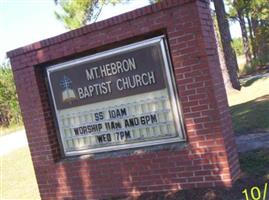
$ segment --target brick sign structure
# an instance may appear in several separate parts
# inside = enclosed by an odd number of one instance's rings
[[[79,199],[98,199],[123,196],[137,196],[145,192],[172,191],[191,188],[222,186],[230,187],[237,178],[240,172],[237,153],[225,91],[217,53],[217,49],[208,0],[164,0],[158,3],[99,22],[8,52],[12,66],[32,158],[39,188],[42,199]]]

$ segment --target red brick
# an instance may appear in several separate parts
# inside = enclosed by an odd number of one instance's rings
[[[149,6],[118,16],[51,38],[8,52],[11,62],[32,157],[42,199],[98,199],[122,195],[135,194],[152,191],[166,191],[178,189],[186,189],[195,187],[230,186],[240,174],[238,158],[233,136],[232,126],[219,64],[210,11],[208,1],[190,0],[164,0],[159,4]],[[136,41],[150,35],[155,36],[156,32],[167,35],[176,82],[186,128],[186,147],[180,150],[145,152],[138,155],[123,156],[99,159],[90,158],[78,159],[63,162],[60,153],[60,147],[57,140],[55,123],[52,118],[54,111],[50,108],[47,88],[45,83],[44,68],[49,63],[56,63],[66,61],[71,58],[83,55],[87,52],[98,52],[102,49],[110,49],[114,47],[118,47],[121,41]]]

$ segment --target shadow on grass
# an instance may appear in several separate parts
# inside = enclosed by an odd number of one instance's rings
[[[251,101],[237,105],[231,106],[230,108],[232,116],[233,126],[236,134],[240,135],[241,134],[245,134],[258,132],[268,132],[269,130],[269,94],[268,94]]]
[[[255,75],[251,77],[247,78],[247,80],[245,79],[241,79],[240,82],[243,87],[248,87],[255,83],[256,81],[264,79],[264,80],[268,78],[269,76],[268,74],[269,72],[265,74],[260,74],[255,76]]]
[[[242,83],[243,88],[244,87],[248,87],[252,85],[252,84],[258,80],[264,78],[262,77],[255,77],[253,78],[252,78]]]
[[[269,149],[265,149],[267,150],[257,150],[245,153],[240,154],[240,163],[242,171],[248,176],[250,175],[253,176],[260,177],[269,178]]]

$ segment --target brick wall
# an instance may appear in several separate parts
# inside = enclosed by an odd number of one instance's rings
[[[125,195],[135,196],[145,192],[177,190],[197,187],[220,186],[230,186],[238,176],[240,171],[229,111],[217,53],[217,49],[213,30],[208,1],[204,0],[164,0],[160,3],[149,6],[93,24],[8,52],[10,58],[15,79],[33,162],[42,199],[80,199],[98,199],[106,197]],[[56,134],[57,130],[53,118],[53,111],[50,106],[45,77],[45,68],[50,65],[148,38],[155,36],[165,34],[168,39],[178,92],[183,112],[186,129],[187,140],[181,148],[168,148],[110,157],[98,158],[94,156],[88,157],[81,157],[67,160],[61,159],[60,148]]]

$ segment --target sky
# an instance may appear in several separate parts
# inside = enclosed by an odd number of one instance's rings
[[[56,10],[56,6],[53,0],[0,0],[0,64],[6,59],[6,52],[10,50],[24,46],[50,37],[58,35],[67,31],[64,27],[62,23],[55,18],[54,11]],[[115,6],[110,5],[104,7],[98,19],[98,21],[141,7],[148,5],[148,0],[130,0],[129,3],[122,4]],[[231,26],[231,32],[233,37],[240,37],[240,31],[237,24]]]

